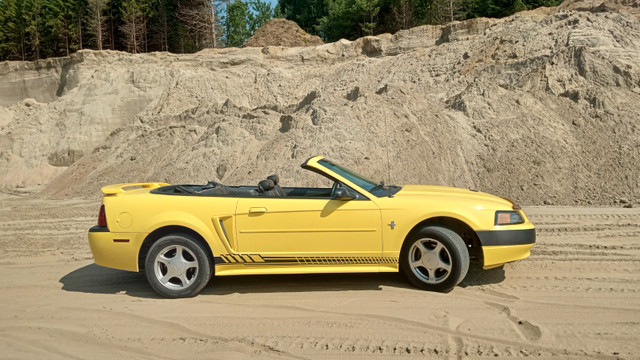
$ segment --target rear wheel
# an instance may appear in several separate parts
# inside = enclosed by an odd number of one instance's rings
[[[152,245],[145,260],[145,273],[148,281],[152,288],[162,296],[170,298],[192,297],[198,294],[208,283],[212,275],[212,269],[211,262],[206,250],[193,238],[185,234],[170,234],[161,238]]]
[[[413,285],[424,290],[448,292],[463,280],[468,271],[470,259],[464,242],[458,234],[447,228],[439,226],[429,226],[423,228],[405,240],[400,256],[400,266],[403,273]]]

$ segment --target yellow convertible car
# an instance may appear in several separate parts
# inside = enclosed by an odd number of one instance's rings
[[[334,186],[325,188],[280,187],[278,176],[272,175],[255,186],[227,186],[214,182],[203,185],[171,185],[164,183],[136,183],[111,185],[101,188],[104,195],[97,225],[89,229],[89,243],[97,265],[131,271],[144,271],[151,286],[161,295],[174,298],[194,296],[204,288],[213,275],[373,272],[402,272],[412,284],[421,289],[447,292],[461,282],[466,275],[471,261],[478,262],[486,269],[527,257],[535,241],[535,229],[520,208],[509,200],[477,191],[439,186],[397,186],[374,182],[321,156],[315,156],[304,162],[301,167],[330,179]]]

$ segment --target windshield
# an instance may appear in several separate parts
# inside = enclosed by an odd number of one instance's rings
[[[371,180],[350,170],[345,168],[326,159],[320,159],[318,163],[333,171],[357,185],[367,191],[370,192],[379,185],[377,183]]]

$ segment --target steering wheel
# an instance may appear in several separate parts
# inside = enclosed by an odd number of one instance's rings
[[[181,185],[176,185],[175,188],[183,192],[183,193],[190,194],[195,194],[197,193]]]

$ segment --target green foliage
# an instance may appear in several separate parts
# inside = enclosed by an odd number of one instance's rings
[[[0,3],[0,57],[6,59],[25,59],[24,38],[25,29],[27,25],[23,13],[23,7],[24,3],[20,0],[2,0]]]
[[[138,0],[126,0],[122,5],[120,9],[121,10],[122,18],[125,22],[129,22],[137,19],[141,19],[146,9],[143,2]]]
[[[242,46],[251,33],[249,26],[249,20],[250,12],[248,4],[246,2],[239,0],[234,0],[228,4],[226,10],[225,31],[226,47],[237,47]]]
[[[250,0],[249,3],[251,10],[248,17],[248,21],[249,25],[250,33],[252,33],[269,20],[274,17],[274,10],[268,2],[260,0]]]
[[[194,52],[212,46],[212,33],[218,41],[217,46],[240,46],[259,27],[274,16],[274,8],[265,0],[69,0],[0,0],[0,60],[30,60],[52,56],[63,56],[86,47],[121,50],[133,52],[150,51]],[[179,17],[181,11],[189,16]]]
[[[273,18],[285,18],[285,15],[282,9],[278,3],[274,8],[273,13]]]
[[[531,9],[543,6],[556,6],[561,4],[563,0],[475,0],[467,3],[467,11],[466,18],[483,17],[495,17],[497,18],[511,15],[517,12]]]
[[[147,3],[143,0],[126,0],[122,5],[120,9],[121,11],[123,23],[120,28],[123,35],[123,42],[126,46],[128,51],[132,53],[139,53],[142,49],[145,24],[145,16],[148,10]]]
[[[327,41],[334,41],[341,38],[354,39],[363,35],[397,31],[403,29],[423,24],[439,24],[451,21],[451,19],[462,20],[478,17],[502,17],[514,14],[519,11],[526,10],[542,6],[558,6],[563,0],[402,0],[279,0],[278,7],[287,19],[295,21],[307,32],[317,34]]]
[[[320,20],[328,15],[328,7],[327,0],[279,0],[278,5],[279,11],[288,19],[294,21],[303,29],[307,32],[320,35],[321,27],[319,27]]]
[[[371,35],[375,32],[377,21],[377,16],[380,10],[379,0],[327,0],[327,15],[321,18],[317,27],[321,35],[328,41],[335,41],[341,38],[353,39],[365,35]]]
[[[364,34],[369,35],[373,35],[376,24],[376,17],[381,8],[378,5],[378,0],[355,0],[355,11],[361,19],[361,21],[359,24]]]
[[[295,21],[307,32],[319,35],[328,42],[342,38],[353,39],[365,35],[396,31],[423,24],[442,24],[452,19],[461,20],[477,17],[504,17],[520,11],[542,6],[558,6],[563,0],[279,0],[275,9],[265,0],[0,0],[0,60],[29,60],[54,56],[63,56],[89,46],[98,47],[97,37],[100,33],[102,48],[135,52],[148,51],[194,52],[213,45],[222,46],[241,46],[252,33],[272,17],[283,17]],[[95,20],[95,1],[101,1],[101,29],[97,31]]]
[[[358,24],[358,17],[354,7],[355,0],[327,0],[327,15],[326,15],[319,19],[319,23],[317,27],[319,33],[328,41],[335,41],[341,38],[355,38],[359,36],[360,32]]]
[[[69,55],[73,50],[77,50],[80,46],[75,39],[77,33],[80,29],[77,25],[75,12],[78,0],[28,0],[28,2],[36,2],[43,3],[43,9],[46,13],[47,24],[52,34],[57,35],[57,46],[64,50],[64,55]]]

